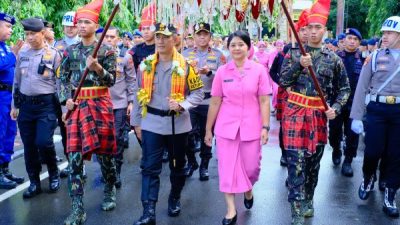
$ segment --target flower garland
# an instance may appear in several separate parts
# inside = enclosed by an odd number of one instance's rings
[[[147,105],[150,103],[153,89],[153,84],[156,66],[158,62],[158,53],[149,56],[143,60],[139,66],[140,71],[143,73],[142,80],[142,88],[139,89],[137,96],[139,103],[142,107],[142,117],[145,117],[147,113]],[[186,78],[185,74],[186,62],[183,56],[181,55],[174,48],[172,67],[171,87],[171,91],[170,98],[178,102],[184,101],[185,85]]]

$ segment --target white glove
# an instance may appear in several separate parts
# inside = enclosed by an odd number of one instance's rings
[[[351,130],[355,132],[356,134],[360,134],[364,132],[364,128],[363,123],[361,120],[353,120],[351,126]]]

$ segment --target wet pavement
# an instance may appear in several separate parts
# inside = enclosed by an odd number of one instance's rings
[[[358,187],[361,181],[362,151],[361,145],[357,156],[354,160],[353,165],[355,177],[351,178],[343,177],[340,172],[341,166],[335,167],[331,160],[332,149],[327,144],[321,164],[319,180],[314,199],[315,211],[314,217],[306,220],[306,224],[321,225],[400,225],[400,219],[391,219],[385,216],[382,210],[382,204],[383,194],[376,187],[367,201],[359,200],[357,193]],[[290,208],[287,199],[287,190],[284,184],[287,174],[286,168],[279,165],[280,153],[278,142],[278,123],[272,118],[270,141],[263,149],[262,169],[259,181],[254,188],[254,207],[250,210],[246,210],[243,204],[243,194],[237,195],[236,202],[238,213],[238,225],[249,225],[290,224]],[[100,181],[101,172],[97,162],[85,162],[88,175],[85,188],[84,203],[88,218],[86,224],[91,225],[116,224],[120,225],[131,224],[141,215],[142,211],[140,196],[141,180],[139,164],[139,157],[140,151],[133,135],[131,134],[130,145],[125,154],[125,163],[122,169],[122,188],[117,191],[117,207],[114,211],[108,212],[101,211],[100,206],[103,195],[103,185]],[[161,189],[156,211],[158,225],[219,225],[225,213],[225,206],[223,194],[218,191],[217,159],[213,158],[210,164],[210,180],[206,182],[199,182],[197,170],[192,177],[188,178],[181,199],[182,207],[181,216],[174,218],[167,217],[167,200],[170,187],[168,165],[164,164],[161,176]],[[48,179],[43,179],[42,184],[43,193],[32,199],[26,200],[22,198],[23,187],[28,187],[28,182],[11,191],[0,190],[0,225],[49,225],[62,224],[64,219],[69,215],[70,207],[70,200],[67,190],[67,180],[63,178],[61,190],[54,194],[48,193]],[[20,175],[26,175],[23,157],[17,157],[11,164],[11,170]],[[56,146],[58,155],[63,157],[61,144],[57,142]],[[23,146],[17,137],[15,151],[21,150]],[[62,162],[60,166],[65,167],[66,163]],[[44,173],[47,166],[43,166]]]

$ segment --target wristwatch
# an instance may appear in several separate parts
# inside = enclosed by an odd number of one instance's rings
[[[266,129],[269,133],[270,130],[270,126],[262,126],[262,129]]]

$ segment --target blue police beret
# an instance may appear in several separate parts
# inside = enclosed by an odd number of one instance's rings
[[[331,40],[328,38],[327,37],[324,41],[325,44],[327,44],[331,43]]]
[[[134,36],[138,36],[142,37],[142,33],[137,29],[135,29],[133,34]]]
[[[375,45],[376,44],[376,40],[373,38],[368,40],[368,45]]]
[[[22,25],[25,31],[29,31],[38,32],[42,31],[44,29],[44,25],[42,20],[37,18],[29,18],[22,21],[21,22]]]
[[[338,35],[338,40],[342,40],[345,39],[346,35],[347,34],[342,33]]]
[[[131,32],[123,32],[122,37],[127,37],[131,40],[133,40],[133,36]]]
[[[352,35],[356,36],[359,40],[362,40],[362,36],[361,34],[357,29],[353,28],[350,28],[346,30],[346,35]]]
[[[338,41],[336,40],[334,40],[332,44],[334,45],[332,46],[338,47]]]
[[[13,25],[14,25],[16,21],[14,17],[8,14],[1,12],[0,13],[0,21],[4,21],[12,24]]]
[[[363,46],[367,46],[368,45],[368,41],[364,39],[362,40],[361,41],[360,45]]]
[[[97,29],[95,33],[97,34],[100,33],[101,33],[105,30],[103,29],[105,28],[101,27]]]

